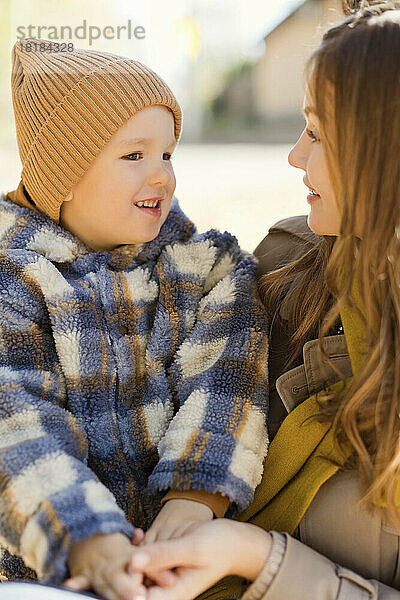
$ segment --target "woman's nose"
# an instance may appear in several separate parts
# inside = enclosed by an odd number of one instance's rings
[[[305,145],[303,142],[303,136],[302,134],[296,143],[291,150],[288,156],[288,161],[291,166],[302,169],[302,170],[306,171],[307,159],[308,155],[306,151]]]

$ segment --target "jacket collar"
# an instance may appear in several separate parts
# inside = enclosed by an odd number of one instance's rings
[[[113,270],[125,270],[135,263],[143,263],[155,258],[159,255],[163,247],[175,241],[188,241],[196,232],[195,226],[180,209],[178,201],[174,196],[170,212],[156,239],[150,242],[138,245],[130,244],[124,244],[111,251],[94,251],[78,238],[58,224],[31,204],[25,195],[21,183],[16,190],[0,195],[0,250],[13,249],[23,249],[38,253],[50,261],[60,263],[73,263],[80,266],[78,270],[93,269],[95,265],[104,264]]]

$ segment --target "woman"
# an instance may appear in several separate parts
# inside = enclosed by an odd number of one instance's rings
[[[268,311],[274,315],[271,337],[271,388],[277,387],[282,403],[274,393],[270,397],[275,425],[270,432],[272,439],[261,484],[250,507],[238,522],[221,519],[191,529],[184,538],[143,545],[133,559],[135,568],[160,581],[160,569],[176,569],[165,574],[163,583],[147,588],[149,600],[189,600],[226,575],[240,575],[243,579],[227,578],[205,593],[201,598],[286,599],[400,599],[399,431],[400,338],[399,207],[400,157],[400,4],[389,2],[365,6],[328,32],[307,63],[305,105],[306,126],[288,158],[291,165],[304,171],[304,182],[310,190],[308,225],[315,235],[306,233],[302,218],[278,222],[257,250],[261,268],[260,288]],[[284,256],[287,237],[292,239],[289,256]]]

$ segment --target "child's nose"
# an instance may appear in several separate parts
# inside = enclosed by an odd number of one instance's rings
[[[153,185],[160,184],[165,186],[170,182],[171,178],[171,173],[169,169],[163,165],[159,165],[151,171],[148,177],[149,183]]]

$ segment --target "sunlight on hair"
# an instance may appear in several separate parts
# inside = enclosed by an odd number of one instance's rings
[[[400,10],[389,10],[385,12],[385,13],[370,17],[367,21],[368,26],[380,25],[384,25],[389,22],[396,23],[400,24]]]

